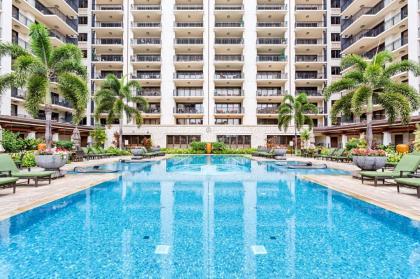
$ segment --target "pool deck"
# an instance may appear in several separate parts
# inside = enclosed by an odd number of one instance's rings
[[[331,189],[386,209],[414,220],[420,221],[420,199],[417,198],[416,193],[416,189],[408,188],[400,188],[400,193],[397,192],[396,184],[392,184],[392,180],[388,180],[386,185],[373,186],[373,182],[369,181],[365,181],[365,184],[362,184],[361,180],[355,179],[348,175],[302,175],[301,178],[314,182]],[[358,171],[359,169],[351,163],[344,163],[321,160],[310,158],[305,158],[292,156],[287,158],[287,160],[292,161],[310,162],[323,164],[327,164],[328,167],[352,172]],[[273,161],[268,159],[257,158],[258,161]]]
[[[91,173],[87,174],[66,174],[65,177],[52,180],[51,185],[46,181],[40,181],[39,187],[34,187],[31,180],[31,185],[20,185],[16,187],[16,193],[12,194],[12,188],[0,189],[0,221],[34,208],[72,194],[109,180],[116,179],[120,175],[117,173],[106,173],[94,174]],[[63,170],[72,170],[76,167],[88,167],[103,164],[116,162],[122,159],[128,159],[131,157],[114,157],[110,158],[80,162],[75,162],[68,164],[61,168]],[[165,157],[162,157],[149,159],[152,160],[159,160]]]
[[[12,188],[0,189],[0,221],[23,212],[69,195],[83,190],[105,181],[111,180],[116,178],[120,175],[116,173],[102,173],[100,174],[85,174],[81,175],[67,174],[64,178],[60,178],[52,181],[51,185],[41,182],[39,187],[22,185],[17,187],[16,194],[12,194]],[[319,184],[334,190],[386,209],[414,220],[420,221],[420,200],[416,196],[416,189],[402,188],[401,193],[397,193],[396,186],[389,184],[382,186],[374,187],[372,183],[368,181],[364,184],[348,175],[301,175],[302,178]],[[347,163],[341,163],[326,161],[316,160],[312,158],[288,157],[289,161],[300,161],[305,162],[310,161],[316,163],[325,163],[329,167],[349,171],[356,171],[357,169],[354,165]],[[75,167],[85,167],[115,162],[121,159],[127,159],[130,157],[117,157],[105,159],[77,162],[69,164],[63,167],[64,170],[71,170]],[[252,158],[258,161],[273,161],[262,158]],[[161,160],[166,157],[157,157],[149,160]]]

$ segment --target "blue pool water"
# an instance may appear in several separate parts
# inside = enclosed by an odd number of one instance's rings
[[[299,179],[297,175],[309,172],[290,169],[270,163],[261,164],[241,157],[229,156],[193,156],[175,158],[155,163],[117,164],[106,166],[120,169],[121,177],[0,222],[0,278],[420,278],[420,223],[408,219],[309,182]],[[338,170],[316,170],[309,173],[340,174]]]

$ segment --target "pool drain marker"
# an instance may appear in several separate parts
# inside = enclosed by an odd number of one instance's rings
[[[270,236],[271,241],[272,240],[276,240],[276,236]]]
[[[267,252],[266,248],[262,245],[253,245],[252,244],[251,249],[254,255],[263,255],[267,254]]]
[[[165,255],[169,254],[170,246],[168,245],[157,245],[155,250],[155,254],[164,255]]]
[[[147,239],[151,238],[148,236],[144,236],[143,239],[147,240]]]

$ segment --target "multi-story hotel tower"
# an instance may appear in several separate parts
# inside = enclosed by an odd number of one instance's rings
[[[316,124],[314,142],[333,146],[343,144],[350,137],[359,135],[363,130],[363,118],[341,119],[338,126],[329,119],[328,110],[331,104],[324,101],[322,91],[326,84],[340,76],[340,56],[355,52],[370,57],[380,49],[391,49],[398,59],[418,60],[418,1],[396,0],[346,0],[254,0],[82,0],[78,1],[24,0],[1,0],[1,41],[16,42],[23,46],[27,45],[28,25],[38,20],[50,28],[54,44],[76,41],[85,54],[90,94],[94,94],[109,73],[137,80],[142,84],[142,90],[134,93],[145,97],[151,105],[144,115],[144,125],[139,128],[132,122],[124,121],[124,142],[129,146],[139,145],[144,137],[151,138],[154,144],[164,147],[186,147],[192,140],[213,141],[224,141],[232,147],[254,147],[268,144],[289,144],[295,131],[292,124],[287,132],[277,128],[277,108],[286,94],[307,93],[310,101],[319,108],[318,114],[310,114]],[[15,89],[2,95],[0,125],[15,129],[20,129],[16,122],[42,122],[42,112],[37,120],[30,120],[22,105],[23,90]],[[65,127],[70,128],[71,109],[62,99],[55,88],[51,88],[55,103],[56,139],[67,138]],[[377,139],[383,142],[400,140],[400,131],[375,130]],[[88,115],[84,123],[90,127],[96,123],[93,118],[94,106],[93,101],[88,104]],[[1,73],[11,71],[11,61],[8,57],[1,59]],[[395,77],[418,87],[416,78],[403,74]],[[108,132],[110,144],[118,125],[112,125]],[[379,107],[374,117],[382,122],[383,113]],[[28,131],[33,136],[42,136],[42,132]],[[409,137],[406,130],[401,137]]]

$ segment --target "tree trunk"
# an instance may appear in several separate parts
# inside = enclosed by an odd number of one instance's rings
[[[52,114],[51,107],[48,105],[46,105],[45,108],[45,115],[46,119],[45,126],[45,136],[46,148],[49,149],[52,147],[52,127],[51,120]]]
[[[119,148],[122,149],[123,149],[123,121],[122,117],[119,121]]]
[[[297,150],[297,144],[298,146],[297,141],[297,133],[296,126],[295,124],[294,131],[294,153],[296,156]]]
[[[371,95],[368,99],[367,110],[366,114],[367,116],[367,122],[366,139],[368,147],[370,150],[372,147],[373,139],[372,124],[373,106],[373,100]]]

